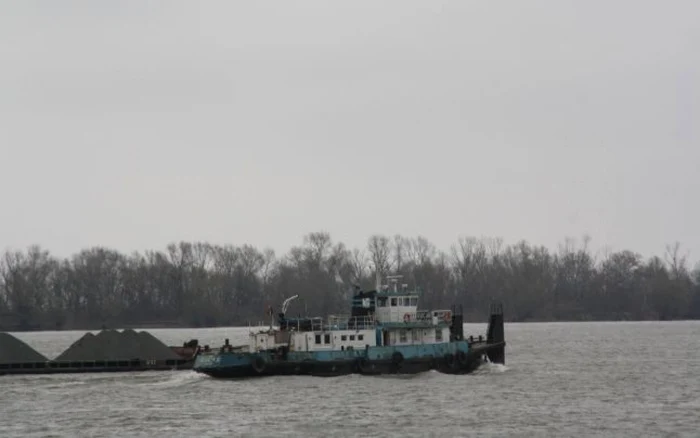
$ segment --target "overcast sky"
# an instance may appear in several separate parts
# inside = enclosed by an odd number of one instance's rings
[[[98,244],[126,251],[164,248],[169,242],[181,240],[268,246],[284,253],[310,231],[324,230],[350,246],[364,247],[371,233],[423,235],[444,250],[464,235],[501,237],[509,244],[522,239],[554,248],[567,237],[592,236],[592,246],[663,255],[666,243],[680,241],[693,261],[700,259],[700,2],[694,1],[347,1],[209,2],[151,1],[31,1],[3,2],[0,30],[0,250],[38,244],[61,256]]]

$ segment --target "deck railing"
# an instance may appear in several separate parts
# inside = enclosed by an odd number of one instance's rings
[[[376,321],[373,316],[366,315],[362,316],[338,315],[329,315],[326,328],[328,330],[337,330],[360,329],[373,329],[376,325]]]
[[[415,315],[415,320],[419,322],[432,322],[432,318],[431,311],[427,310],[420,310],[422,311],[417,311]]]
[[[358,316],[344,315],[329,315],[325,320],[321,317],[305,318],[296,318],[283,321],[282,329],[301,331],[323,331],[344,330],[367,329],[372,329],[376,327],[377,321],[373,315]],[[267,331],[270,327],[270,322],[261,321],[256,324],[249,324],[249,332],[253,335],[262,331]],[[274,323],[273,328],[278,329],[281,327]]]

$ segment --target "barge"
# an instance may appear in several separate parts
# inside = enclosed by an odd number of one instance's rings
[[[355,373],[369,375],[392,374],[411,374],[432,370],[450,374],[468,374],[486,362],[505,364],[505,341],[503,311],[501,303],[492,303],[487,331],[485,335],[465,337],[464,333],[462,308],[454,305],[450,309],[432,310],[418,310],[419,294],[417,290],[409,290],[407,284],[398,285],[399,276],[390,276],[387,283],[367,292],[357,290],[352,299],[350,315],[331,315],[327,317],[286,318],[289,304],[299,296],[293,296],[284,301],[275,325],[274,312],[270,311],[270,325],[250,332],[248,345],[232,346],[227,339],[221,348],[200,350],[195,359],[193,370],[217,378],[242,378],[259,376],[286,375],[336,376]]]
[[[137,333],[127,329],[120,333],[115,330],[103,330],[95,336],[90,333],[85,335],[55,359],[49,360],[16,338],[6,333],[0,333],[5,344],[0,346],[0,351],[4,347],[10,351],[21,352],[15,359],[2,359],[4,355],[0,355],[0,375],[91,373],[126,372],[175,370],[192,370],[195,355],[199,350],[198,341],[193,339],[180,346],[167,346],[146,332]]]
[[[100,360],[78,361],[59,361],[31,362],[0,364],[0,376],[4,375],[23,374],[62,374],[85,373],[127,372],[150,371],[183,370],[192,370],[193,362],[191,359],[184,358],[180,359],[154,360],[132,359],[134,360],[120,360],[106,361]]]

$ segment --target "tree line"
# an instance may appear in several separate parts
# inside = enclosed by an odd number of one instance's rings
[[[523,241],[509,246],[496,238],[461,238],[447,251],[440,251],[424,237],[411,238],[371,235],[364,249],[349,249],[342,243],[334,243],[327,232],[314,232],[304,237],[302,244],[279,256],[269,249],[261,250],[249,245],[238,246],[183,242],[170,244],[164,251],[125,254],[103,247],[88,248],[64,260],[35,245],[23,251],[7,250],[0,261],[0,330],[83,329],[156,326],[205,326],[238,325],[265,320],[268,306],[278,308],[285,298],[298,293],[300,297],[289,309],[290,314],[322,315],[347,312],[356,286],[368,291],[374,288],[376,275],[403,275],[402,282],[421,289],[420,308],[447,308],[454,303],[464,305],[465,321],[485,321],[491,300],[503,302],[507,321],[700,319],[700,270],[690,270],[678,244],[668,246],[665,254],[647,259],[629,250],[597,254],[591,252],[588,237],[578,244],[569,239],[555,251]]]

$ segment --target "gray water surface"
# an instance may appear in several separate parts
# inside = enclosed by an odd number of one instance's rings
[[[278,437],[283,436],[441,437],[456,436],[685,436],[700,437],[700,322],[633,322],[629,323],[568,323],[506,324],[506,366],[489,365],[468,376],[453,376],[430,372],[408,377],[394,376],[367,377],[354,375],[332,378],[304,377],[274,377],[237,381],[216,380],[190,371],[32,376],[0,376],[0,437],[96,436],[191,437],[220,436]],[[218,346],[227,336],[233,344],[246,342],[248,328],[221,328],[217,329],[161,329],[149,331],[171,346],[192,338]],[[36,332],[14,334],[42,353],[53,359],[85,332]],[[466,324],[466,334],[485,333],[485,325]]]

